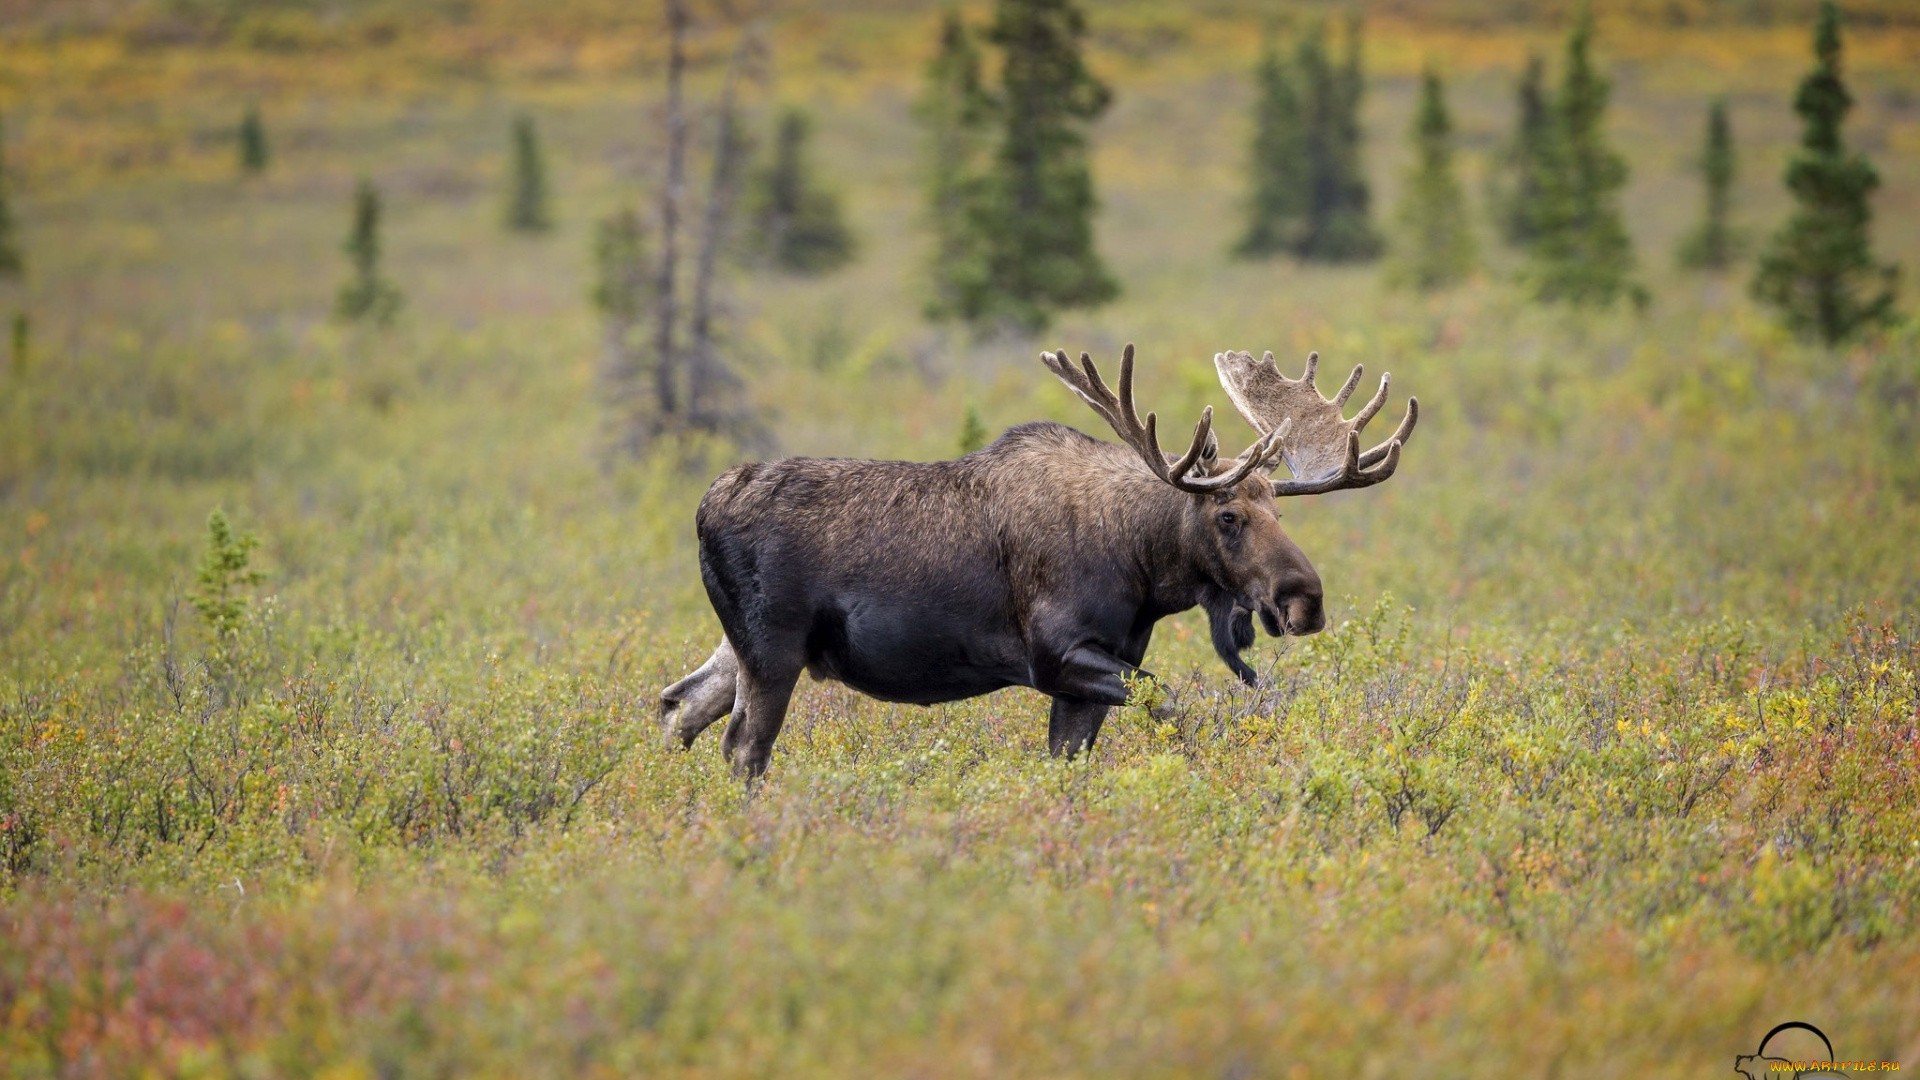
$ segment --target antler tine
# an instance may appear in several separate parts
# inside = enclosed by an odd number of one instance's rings
[[[1129,342],[1124,346],[1121,360],[1119,378],[1119,400],[1123,415],[1130,418],[1138,418],[1133,391],[1134,362],[1135,354],[1133,344]],[[1083,351],[1082,362],[1088,366],[1089,372],[1093,370],[1091,358]]]
[[[1363,453],[1359,441],[1360,431],[1383,409],[1391,387],[1391,375],[1382,374],[1377,389],[1350,420],[1344,417],[1344,408],[1364,376],[1364,366],[1355,366],[1336,395],[1322,396],[1314,383],[1320,354],[1311,351],[1301,378],[1293,379],[1280,374],[1268,355],[1257,361],[1247,352],[1222,352],[1214,359],[1223,387],[1243,416],[1262,432],[1279,432],[1278,453],[1294,477],[1274,482],[1276,496],[1312,494],[1375,484],[1390,477],[1418,419],[1418,401],[1409,399],[1406,415],[1388,439]]]
[[[1419,411],[1417,398],[1409,398],[1407,410],[1396,430],[1387,440],[1361,456],[1360,466],[1369,469],[1391,453],[1397,453],[1392,448],[1403,446],[1408,440],[1418,420]]]
[[[1332,475],[1316,481],[1293,480],[1274,482],[1275,497],[1328,493],[1332,491],[1367,487],[1381,482],[1392,476],[1398,465],[1402,444],[1396,439],[1386,443],[1379,468],[1366,469],[1362,467],[1357,432],[1349,432],[1345,461],[1342,468]]]
[[[1203,494],[1236,485],[1270,456],[1285,430],[1270,431],[1255,444],[1226,475],[1211,477],[1187,476],[1218,443],[1213,438],[1213,409],[1206,407],[1194,429],[1192,440],[1183,454],[1170,464],[1157,439],[1157,414],[1149,412],[1143,421],[1138,414],[1133,388],[1135,350],[1130,342],[1123,351],[1117,392],[1105,383],[1089,353],[1082,352],[1077,369],[1063,351],[1041,353],[1042,362],[1096,411],[1144,461],[1155,475],[1184,492]]]
[[[1200,410],[1200,423],[1194,424],[1194,439],[1187,449],[1187,454],[1181,454],[1181,458],[1167,472],[1167,479],[1175,480],[1176,487],[1194,466],[1194,461],[1200,461],[1200,455],[1206,454],[1206,437],[1213,429],[1213,404]]]
[[[1356,365],[1336,397],[1332,399],[1334,405],[1343,407],[1357,386],[1363,374],[1363,365]]]
[[[1182,489],[1202,493],[1231,488],[1237,485],[1253,472],[1261,468],[1272,455],[1275,447],[1284,436],[1287,425],[1283,424],[1262,437],[1237,459],[1236,467],[1217,477],[1193,478],[1186,481]]]
[[[1390,373],[1383,373],[1378,389],[1369,401],[1365,403],[1353,421],[1355,431],[1363,430],[1365,426],[1378,412],[1385,402],[1388,392],[1391,377]]]

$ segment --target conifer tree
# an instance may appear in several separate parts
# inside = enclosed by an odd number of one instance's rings
[[[962,427],[958,442],[959,454],[963,456],[978,450],[988,443],[988,432],[976,406],[969,404],[963,416]]]
[[[924,87],[913,112],[926,131],[926,208],[935,239],[929,271],[931,294],[925,307],[928,318],[941,319],[963,314],[969,298],[979,295],[987,285],[986,249],[976,228],[976,205],[981,198],[990,104],[982,82],[980,49],[957,12],[949,10],[943,19],[939,49],[926,68]]]
[[[0,128],[0,279],[10,278],[18,279],[24,276],[25,262],[20,248],[16,221],[11,206],[11,176],[6,167],[4,155],[4,131]]]
[[[1391,268],[1391,279],[1424,290],[1438,289],[1461,280],[1471,271],[1475,256],[1474,243],[1467,216],[1464,195],[1453,170],[1452,125],[1444,100],[1444,89],[1438,73],[1430,67],[1423,73],[1421,101],[1412,128],[1416,156],[1398,212],[1400,230]]]
[[[1053,310],[1098,305],[1118,295],[1118,287],[1094,249],[1091,219],[1097,204],[1082,130],[1110,105],[1111,93],[1085,66],[1079,41],[1087,33],[1084,17],[1072,0],[999,0],[986,38],[1003,51],[1002,83],[996,110],[1003,127],[1001,142],[972,213],[985,244],[987,273],[980,289],[963,299],[961,314],[974,323],[1005,324],[1036,331],[1047,326]]]
[[[1601,126],[1609,92],[1608,81],[1593,67],[1590,52],[1593,25],[1590,11],[1584,11],[1568,39],[1566,76],[1553,105],[1554,132],[1537,213],[1532,217],[1537,233],[1529,248],[1529,265],[1525,274],[1537,299],[1603,307],[1626,295],[1639,305],[1646,302],[1646,291],[1632,280],[1635,256],[1616,202],[1629,174],[1624,160],[1607,146]]]
[[[257,104],[250,103],[243,116],[239,131],[240,164],[244,172],[255,174],[261,173],[267,168],[270,155],[262,118]]]
[[[641,391],[643,360],[638,332],[646,313],[648,290],[653,276],[645,255],[644,232],[638,213],[627,207],[600,221],[596,230],[594,249],[595,281],[590,297],[603,318],[604,352],[602,380],[614,401],[629,407]]]
[[[513,145],[512,179],[505,221],[510,230],[523,232],[544,232],[552,226],[548,203],[549,197],[544,164],[533,119],[523,113],[515,118],[512,131]]]
[[[24,376],[30,364],[30,320],[28,314],[23,311],[12,314],[10,326],[10,349],[12,370],[16,376]]]
[[[1831,0],[1822,0],[1815,33],[1816,67],[1799,86],[1793,106],[1805,124],[1800,148],[1788,166],[1785,180],[1798,205],[1791,219],[1772,237],[1751,288],[1756,298],[1779,309],[1786,324],[1796,332],[1832,344],[1891,317],[1898,271],[1895,266],[1874,264],[1869,245],[1870,193],[1880,184],[1876,171],[1863,155],[1846,151],[1840,130],[1853,101],[1842,80],[1839,12]]]
[[[813,178],[807,148],[811,130],[810,119],[799,109],[788,109],[778,124],[772,163],[754,178],[753,217],[758,247],[781,269],[804,274],[817,274],[836,269],[853,259],[855,241],[843,218],[837,195],[819,188]]]
[[[1248,226],[1233,250],[1243,257],[1267,257],[1292,249],[1302,228],[1308,201],[1306,134],[1301,117],[1299,95],[1274,45],[1269,42],[1256,73],[1255,129],[1251,150],[1252,191],[1247,205]]]
[[[1300,77],[1307,182],[1305,223],[1294,245],[1296,254],[1310,261],[1343,262],[1366,260],[1378,255],[1382,244],[1370,221],[1370,193],[1362,171],[1362,133],[1358,118],[1362,88],[1360,25],[1355,19],[1349,23],[1345,65],[1337,70],[1328,55],[1324,28],[1316,28],[1302,40],[1295,63]]]
[[[1517,121],[1514,136],[1507,146],[1502,167],[1493,173],[1489,192],[1503,239],[1512,246],[1525,246],[1537,236],[1540,203],[1545,185],[1544,174],[1551,164],[1555,128],[1545,89],[1545,65],[1538,56],[1531,56],[1516,89]]]
[[[1708,269],[1722,269],[1730,264],[1736,253],[1737,239],[1728,220],[1731,202],[1731,188],[1735,175],[1736,163],[1729,118],[1725,100],[1716,98],[1709,110],[1706,139],[1701,161],[1701,170],[1706,190],[1705,216],[1700,225],[1683,240],[1679,252],[1679,261],[1684,266]]]
[[[369,179],[362,178],[356,187],[352,229],[344,246],[352,265],[352,277],[340,288],[335,305],[336,316],[345,322],[371,321],[382,326],[390,322],[402,303],[400,291],[380,274],[380,199],[378,191]]]

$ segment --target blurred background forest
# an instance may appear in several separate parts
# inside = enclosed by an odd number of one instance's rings
[[[21,272],[0,279],[0,319],[12,320],[0,383],[0,1076],[848,1075],[1286,1074],[1289,1064],[1385,1077],[1411,1062],[1467,1075],[1696,1075],[1790,1017],[1820,1022],[1845,1055],[1920,1063],[1920,652],[1920,328],[1911,276],[1920,264],[1920,6],[1900,0],[1844,4],[1845,145],[1873,162],[1872,262],[1907,268],[1892,314],[1828,343],[1796,333],[1748,287],[1794,203],[1781,180],[1803,131],[1794,89],[1813,66],[1814,5],[1800,0],[1593,0],[1591,59],[1611,87],[1598,130],[1627,168],[1615,201],[1631,252],[1619,294],[1590,304],[1545,300],[1499,217],[1529,58],[1559,92],[1577,2],[1085,4],[1084,62],[1112,101],[1083,123],[1094,245],[1115,294],[1032,323],[937,320],[941,232],[926,93],[950,9],[926,2],[692,6],[685,31],[683,306],[709,281],[710,354],[730,377],[724,423],[634,426],[669,157],[671,38],[663,5],[574,0],[0,1],[5,233]],[[943,459],[1032,418],[1109,434],[1034,361],[1043,346],[1113,358],[1138,343],[1142,405],[1174,418],[1225,405],[1209,357],[1229,347],[1392,374],[1423,420],[1390,484],[1287,504],[1284,523],[1326,579],[1333,630],[1254,649],[1267,689],[1234,689],[1193,612],[1165,623],[1146,664],[1194,691],[1175,722],[1117,713],[1090,764],[1048,763],[1042,698],[1021,691],[924,711],[804,684],[765,789],[749,801],[707,742],[682,755],[659,746],[652,702],[718,635],[696,573],[692,509],[719,468],[769,454]],[[1340,61],[1350,15],[1365,17],[1356,147],[1380,250],[1340,262],[1247,253],[1261,63],[1327,26]],[[1441,76],[1471,258],[1428,288],[1406,269],[1424,71]],[[1717,99],[1733,133],[1726,266],[1680,257],[1703,220],[1705,135]],[[732,232],[698,268],[716,163],[731,169]],[[977,35],[1002,4],[956,9]]]

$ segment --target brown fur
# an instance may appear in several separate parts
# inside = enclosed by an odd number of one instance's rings
[[[743,776],[764,772],[794,682],[802,669],[883,698],[920,703],[953,700],[1016,684],[1035,687],[1056,698],[1049,742],[1057,754],[1090,747],[1108,708],[1127,700],[1125,677],[1136,673],[1157,619],[1206,604],[1220,628],[1236,609],[1259,612],[1271,632],[1313,633],[1323,625],[1319,577],[1279,525],[1269,481],[1257,474],[1220,494],[1190,495],[1154,476],[1135,453],[1060,425],[1040,422],[1011,429],[988,448],[954,461],[926,463],[799,459],[734,467],[715,481],[697,512],[703,578],[727,638],[706,665],[662,694],[672,736],[686,745],[719,716],[733,713],[722,748]]]

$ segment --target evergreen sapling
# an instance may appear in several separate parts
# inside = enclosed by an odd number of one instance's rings
[[[515,118],[512,131],[513,145],[512,179],[506,216],[507,227],[512,231],[535,233],[547,231],[552,225],[545,168],[534,123],[530,116],[523,114]]]
[[[1299,95],[1277,49],[1269,42],[1256,73],[1255,127],[1250,156],[1252,187],[1247,206],[1248,222],[1246,230],[1233,251],[1243,257],[1267,257],[1294,249],[1303,226],[1308,200],[1306,134],[1302,122]]]
[[[248,174],[258,174],[264,172],[269,163],[269,150],[263,121],[257,104],[250,103],[243,116],[238,132],[241,169]]]
[[[1706,190],[1705,216],[1700,225],[1683,240],[1679,252],[1679,260],[1682,266],[1705,269],[1725,269],[1737,254],[1737,238],[1729,223],[1732,184],[1735,177],[1736,165],[1729,116],[1724,99],[1716,99],[1710,107],[1705,145],[1701,161],[1701,170]]]
[[[362,178],[356,187],[352,228],[344,248],[352,265],[352,276],[341,288],[336,298],[335,313],[340,320],[351,322],[370,321],[378,325],[389,324],[401,306],[402,298],[398,289],[380,274],[380,195],[370,180]]]
[[[1608,81],[1593,66],[1590,53],[1593,26],[1591,12],[1584,12],[1568,39],[1566,76],[1553,105],[1554,132],[1537,213],[1531,216],[1536,233],[1528,249],[1529,263],[1524,275],[1537,300],[1604,307],[1625,296],[1641,307],[1649,300],[1645,290],[1632,279],[1635,256],[1616,202],[1629,174],[1625,160],[1607,146],[1602,127],[1609,91]]]
[[[1445,105],[1443,84],[1437,72],[1430,68],[1423,73],[1421,99],[1412,130],[1416,156],[1398,212],[1399,236],[1390,270],[1390,279],[1424,291],[1435,290],[1460,281],[1471,272],[1475,257],[1474,243],[1466,212],[1464,195],[1452,168],[1452,124]]]
[[[981,53],[957,11],[948,11],[943,19],[939,48],[925,70],[924,89],[914,105],[914,115],[925,131],[927,213],[935,240],[929,266],[930,294],[924,309],[928,318],[937,320],[961,316],[975,308],[988,285],[987,251],[978,225],[988,139],[986,124],[992,109],[981,78]]]
[[[1054,310],[1096,306],[1118,296],[1119,288],[1093,247],[1092,215],[1097,207],[1083,129],[1110,106],[1111,92],[1085,67],[1080,42],[1087,32],[1084,17],[1072,0],[998,0],[987,38],[1003,50],[1002,84],[996,107],[1003,137],[973,215],[986,249],[986,276],[980,291],[964,299],[961,314],[975,324],[1012,326],[1031,332],[1045,328]]]
[[[1545,175],[1551,164],[1555,131],[1552,114],[1546,98],[1544,62],[1537,56],[1531,56],[1516,89],[1517,119],[1514,137],[1507,146],[1502,168],[1492,172],[1489,195],[1496,212],[1502,237],[1510,246],[1525,246],[1538,236],[1541,201],[1546,184]]]
[[[0,127],[0,279],[19,279],[24,276],[25,264],[19,243],[17,223],[11,207],[11,176],[6,167],[4,152],[4,129]]]
[[[771,164],[755,178],[753,205],[758,245],[778,268],[798,274],[826,273],[850,262],[855,252],[854,238],[843,219],[840,202],[836,194],[818,187],[812,175],[808,152],[812,124],[805,113],[791,108],[780,117]]]
[[[1788,166],[1785,180],[1797,203],[1793,216],[1772,238],[1751,287],[1756,298],[1778,309],[1786,325],[1796,332],[1833,345],[1870,326],[1892,320],[1898,267],[1875,265],[1869,246],[1870,196],[1880,180],[1865,156],[1846,151],[1840,130],[1853,101],[1842,80],[1839,12],[1831,0],[1821,4],[1815,35],[1816,68],[1801,82],[1793,106],[1805,123],[1801,147]]]

